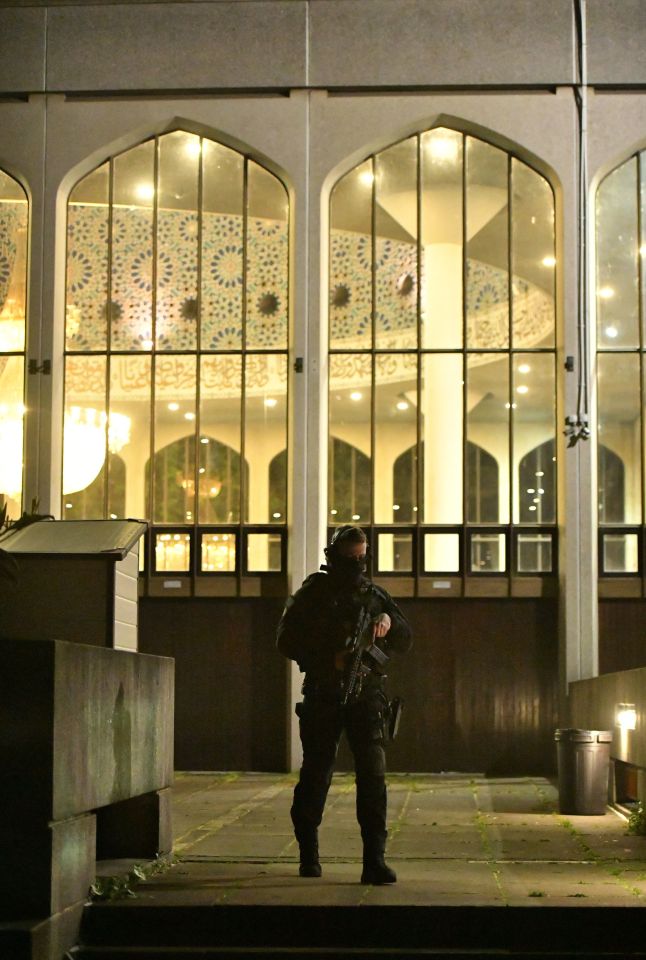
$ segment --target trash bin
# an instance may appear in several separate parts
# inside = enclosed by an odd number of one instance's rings
[[[608,801],[608,783],[610,748],[613,731],[593,730],[570,728],[556,730],[555,735],[557,746],[559,796],[559,812],[582,815],[604,815]]]

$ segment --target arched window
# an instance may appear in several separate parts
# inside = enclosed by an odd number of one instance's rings
[[[24,413],[26,287],[27,277],[28,221],[28,199],[20,184],[0,169],[0,489],[0,511],[5,509],[8,517],[17,519],[22,509],[23,471],[23,429]]]
[[[369,467],[360,482],[356,470],[337,479],[336,468],[330,470],[328,518],[330,525],[353,521],[373,528],[373,538],[388,545],[375,550],[378,572],[396,572],[387,560],[396,537],[400,555],[413,557],[409,571],[419,573],[503,574],[555,572],[542,561],[520,566],[522,523],[552,542],[555,534],[554,490],[551,511],[540,511],[538,502],[526,503],[526,485],[518,464],[531,448],[552,443],[551,474],[555,472],[555,236],[553,191],[545,178],[517,157],[479,139],[447,128],[435,128],[400,142],[366,159],[335,184],[330,200],[329,363],[330,460],[336,466],[339,437],[361,452]],[[396,524],[396,534],[382,528]]]
[[[268,559],[277,537],[281,546],[286,522],[286,491],[270,490],[270,462],[287,444],[288,254],[288,198],[282,182],[252,159],[213,140],[178,130],[150,139],[110,159],[82,179],[71,192],[68,207],[63,515],[78,514],[79,492],[98,484],[102,491],[84,517],[148,517],[152,522],[151,569],[199,577],[220,572],[247,574],[261,574],[277,568]],[[110,476],[117,455],[125,466],[125,499],[116,501]],[[270,498],[281,505],[269,513]]]
[[[644,517],[643,415],[644,401],[644,262],[646,250],[644,223],[646,207],[646,152],[632,156],[603,179],[598,188],[596,199],[596,272],[598,460],[598,495],[601,548],[599,565],[601,574],[638,574],[642,568],[639,545]]]

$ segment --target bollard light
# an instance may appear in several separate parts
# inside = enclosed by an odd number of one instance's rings
[[[634,730],[636,727],[636,720],[637,718],[635,704],[629,703],[620,703],[616,705],[615,716],[616,725],[623,730]]]

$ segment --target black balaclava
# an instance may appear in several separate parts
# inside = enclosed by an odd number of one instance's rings
[[[329,573],[341,586],[356,587],[360,584],[367,567],[367,557],[350,557],[342,556],[339,552],[340,541],[345,539],[350,531],[357,528],[348,526],[333,537],[331,543],[324,551],[327,562],[325,566]]]

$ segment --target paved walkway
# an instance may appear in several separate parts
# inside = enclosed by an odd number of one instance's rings
[[[404,905],[646,906],[646,838],[627,835],[626,822],[611,810],[601,817],[564,817],[557,812],[557,789],[543,778],[488,778],[460,775],[390,775],[388,860],[398,872],[398,884],[381,888],[360,886],[361,846],[355,817],[353,777],[335,775],[320,833],[323,878],[305,880],[297,876],[297,854],[289,814],[294,775],[219,773],[177,775],[174,791],[175,852],[181,860],[167,872],[138,887],[138,903],[161,905],[249,904],[264,905],[334,905],[381,904]]]

